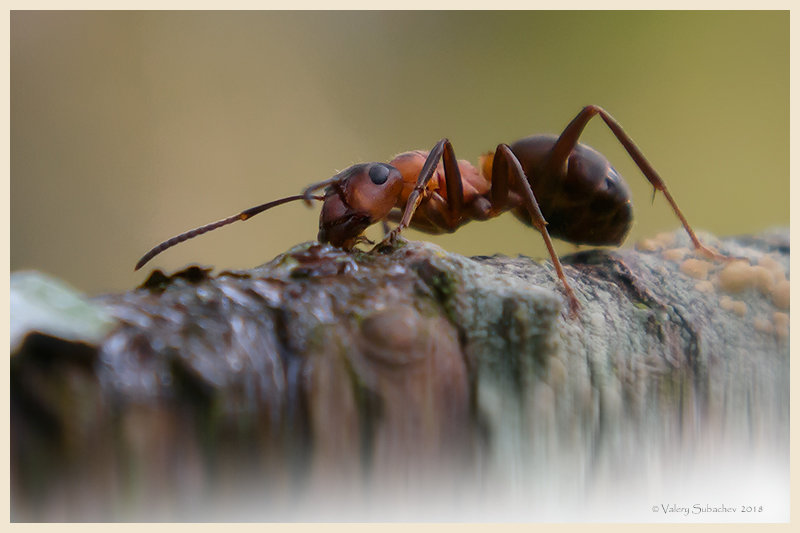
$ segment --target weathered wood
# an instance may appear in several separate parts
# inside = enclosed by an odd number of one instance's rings
[[[33,334],[12,358],[12,518],[21,520],[212,519],[308,520],[313,519],[557,519],[575,503],[590,501],[620,483],[636,492],[654,477],[668,479],[677,465],[690,469],[715,457],[746,457],[788,468],[788,231],[708,243],[745,261],[736,266],[693,259],[681,232],[641,243],[643,250],[594,250],[565,257],[566,273],[584,308],[577,318],[568,317],[552,265],[521,257],[459,257],[428,243],[409,242],[389,254],[348,253],[313,243],[299,245],[260,268],[214,275],[195,267],[168,277],[158,271],[137,291],[94,298],[93,303],[119,324],[100,344]]]

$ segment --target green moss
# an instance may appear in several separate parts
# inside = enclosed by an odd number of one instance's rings
[[[456,291],[456,287],[458,280],[456,276],[450,272],[445,271],[441,271],[438,275],[434,277],[432,286],[436,292],[439,299],[443,304],[452,298]]]
[[[370,264],[374,263],[376,258],[375,255],[367,251],[364,251],[357,248],[354,248],[351,252],[352,257],[356,262],[361,263]]]
[[[434,297],[441,307],[447,317],[453,324],[457,324],[455,304],[452,299],[456,293],[461,282],[460,278],[453,271],[440,269],[429,261],[425,260],[417,263],[411,266],[417,274],[431,290]]]

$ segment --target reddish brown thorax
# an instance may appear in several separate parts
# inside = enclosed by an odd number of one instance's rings
[[[403,187],[400,202],[396,207],[402,208],[405,204],[415,185],[418,177],[429,152],[417,150],[399,154],[389,163],[399,170],[403,177]],[[469,203],[477,195],[486,195],[490,188],[490,183],[482,177],[480,171],[467,160],[457,160],[458,166],[461,176],[465,203]],[[443,163],[439,162],[435,172],[426,188],[429,192],[437,192],[443,199],[447,200],[447,190]]]

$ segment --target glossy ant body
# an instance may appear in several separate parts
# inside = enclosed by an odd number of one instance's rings
[[[295,200],[323,200],[320,217],[318,241],[348,250],[362,239],[362,231],[376,222],[389,220],[399,223],[377,247],[394,244],[401,231],[408,226],[429,233],[452,232],[472,220],[485,220],[510,210],[525,223],[533,226],[541,233],[574,314],[580,306],[566,278],[550,239],[551,235],[576,244],[620,245],[630,229],[632,218],[630,192],[625,182],[602,154],[577,141],[589,120],[597,114],[602,118],[655,189],[662,192],[685,228],[697,250],[707,256],[721,260],[725,257],[702,245],[657,173],[613,117],[598,106],[585,106],[559,136],[543,135],[528,137],[509,145],[499,144],[494,152],[482,156],[479,170],[467,161],[457,159],[449,139],[441,139],[429,152],[413,151],[400,154],[387,164],[377,162],[356,164],[328,179],[308,186],[303,193],[251,208],[238,214],[173,237],[149,251],[136,265],[137,270],[162,251],[188,239],[239,220],[245,220],[272,207]],[[324,188],[324,196],[314,196],[312,192]]]

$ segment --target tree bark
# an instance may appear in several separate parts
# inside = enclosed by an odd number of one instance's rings
[[[682,232],[641,242],[638,250],[590,250],[564,258],[567,276],[583,307],[571,318],[552,265],[521,257],[461,257],[424,242],[407,242],[389,253],[347,253],[315,242],[300,245],[253,270],[218,273],[195,267],[167,276],[157,271],[136,291],[93,298],[89,304],[112,329],[83,338],[39,325],[26,335],[11,359],[12,515],[13,520],[532,520],[644,516],[655,520],[655,505],[630,510],[630,499],[654,490],[662,492],[697,475],[717,476],[744,457],[777,492],[788,487],[789,374],[788,309],[788,230],[706,243],[742,262],[712,262],[693,256]]]

